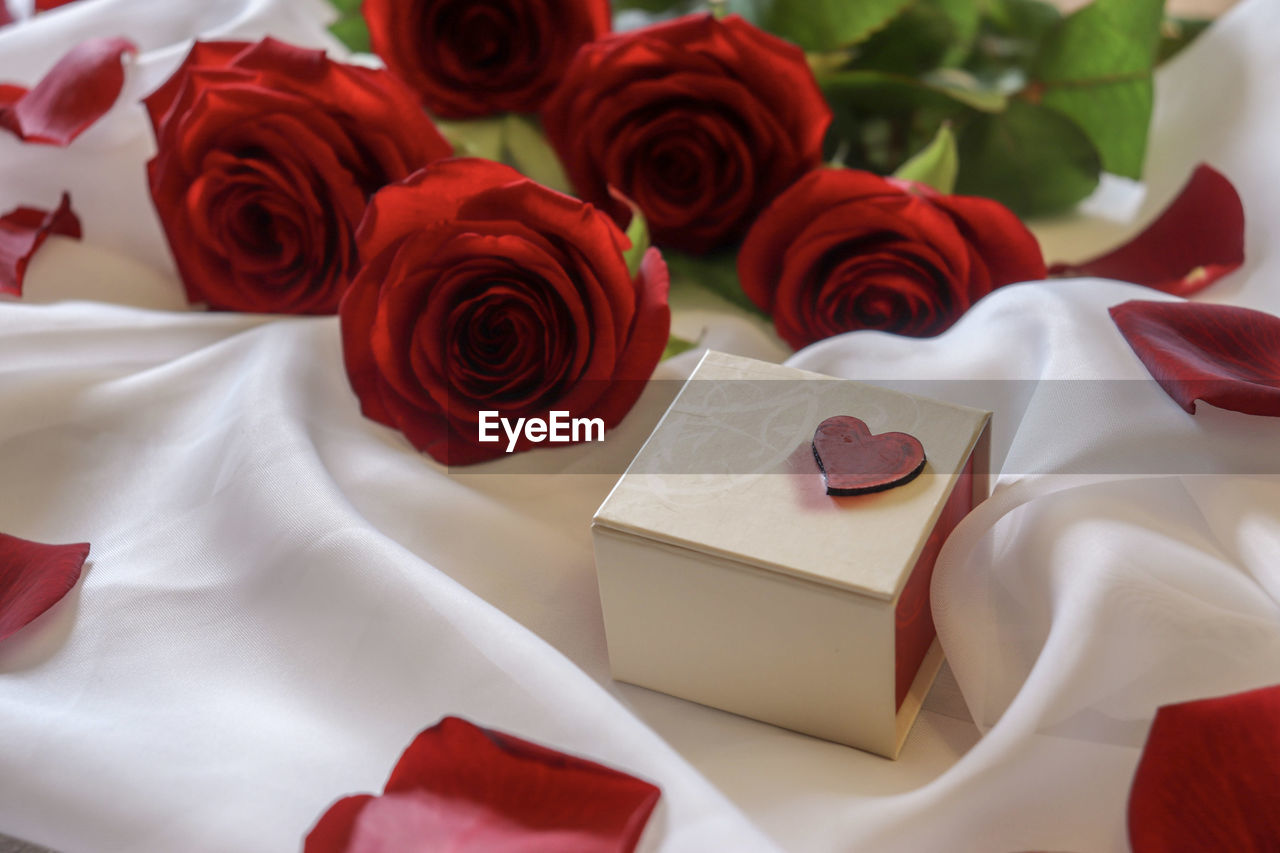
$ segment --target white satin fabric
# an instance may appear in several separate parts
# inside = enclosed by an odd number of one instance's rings
[[[85,577],[65,601],[0,647],[0,831],[66,851],[273,851],[293,849],[332,799],[378,789],[412,735],[451,713],[632,772],[660,784],[664,796],[642,846],[661,851],[1123,850],[1126,790],[1156,706],[1280,681],[1280,421],[1211,409],[1190,417],[1157,389],[1109,320],[1105,308],[1129,299],[1169,298],[1135,286],[1092,280],[1026,284],[997,291],[947,334],[928,342],[860,332],[796,353],[788,363],[849,378],[913,381],[913,389],[994,408],[1003,469],[996,492],[954,534],[939,563],[932,600],[962,703],[936,688],[898,763],[610,681],[587,524],[614,477],[642,442],[665,402],[657,385],[604,445],[535,452],[513,473],[507,459],[452,474],[413,452],[401,436],[361,417],[342,368],[336,320],[188,313],[144,187],[151,135],[137,101],[178,64],[192,35],[278,38],[327,47],[322,0],[84,0],[0,32],[0,80],[31,82],[81,37],[126,33],[142,47],[118,107],[65,151],[0,139],[0,211],[20,203],[52,205],[66,188],[86,225],[82,244],[54,237],[32,264],[25,300],[0,304],[0,531],[47,542],[91,541]],[[1249,224],[1247,267],[1203,297],[1280,312],[1280,263],[1270,242],[1280,230],[1280,164],[1274,156],[1280,3],[1249,0],[1160,75],[1148,197],[1132,222],[1116,224],[1107,210],[1040,228],[1050,258],[1076,259],[1112,244],[1167,200],[1201,159],[1226,172],[1243,193]],[[716,302],[677,292],[677,329],[720,349],[777,360],[787,353],[766,331]],[[661,377],[687,375],[694,352],[662,365]]]

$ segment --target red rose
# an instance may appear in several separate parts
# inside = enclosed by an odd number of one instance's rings
[[[148,167],[151,194],[191,302],[205,302],[212,308],[258,312],[333,313],[357,266],[354,236],[370,194],[452,151],[409,91],[388,72],[331,62],[321,51],[302,50],[267,38],[259,44],[228,42],[197,43],[175,75],[146,100],[159,151]]]
[[[823,138],[832,116],[800,49],[758,29],[738,17],[691,16],[642,30],[607,38],[582,48],[544,112],[544,126],[580,196],[622,218],[626,208],[608,193],[613,186],[640,206],[659,245],[702,252],[735,240],[774,197],[804,173],[821,165]]]
[[[738,273],[744,293],[773,317],[778,333],[796,349],[823,338],[851,330],[870,329],[920,337],[937,335],[953,324],[972,304],[996,288],[1014,282],[1044,279],[1046,270],[1037,241],[1015,215],[997,202],[981,198],[940,194],[922,185],[890,180],[866,172],[825,168],[801,179],[762,214],[748,234],[738,258]]]
[[[600,418],[610,428],[631,408],[662,354],[668,335],[667,270],[657,250],[648,250],[634,279],[623,256],[628,240],[608,217],[582,202],[540,186],[506,166],[480,159],[457,159],[434,164],[408,180],[380,191],[372,200],[359,234],[360,252],[366,263],[341,303],[341,325],[347,372],[366,416],[402,431],[414,446],[446,464],[468,464],[504,454],[508,441],[480,442],[479,412],[496,411],[506,418],[547,418],[551,411],[565,411],[575,418]],[[516,449],[536,446],[523,437]]]
[[[364,0],[363,9],[374,50],[388,66],[419,94],[425,107],[441,117],[466,118],[507,111],[536,112],[564,72],[580,46],[610,31],[609,0]]]

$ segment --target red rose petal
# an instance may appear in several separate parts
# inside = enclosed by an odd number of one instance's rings
[[[634,849],[660,795],[659,788],[626,774],[448,716],[437,725],[419,734],[406,750],[391,775],[382,797],[340,799],[320,820],[306,838],[305,853],[336,853],[393,849],[499,849],[513,853],[553,850],[569,853],[628,853]],[[405,847],[405,838],[411,834],[417,846]]]
[[[1244,263],[1244,211],[1239,195],[1227,177],[1203,163],[1196,170],[1174,201],[1138,236],[1110,252],[1079,264],[1057,263],[1050,268],[1050,274],[1057,277],[1094,276],[1140,284],[1180,296],[1187,296],[1199,292]]]
[[[35,11],[40,12],[66,5],[76,0],[36,0],[34,7]]]
[[[1018,217],[998,202],[987,198],[936,194],[930,198],[932,203],[946,211],[986,265],[990,273],[992,287],[999,287],[1022,281],[1039,281],[1046,277],[1045,263],[1036,239]]]
[[[125,81],[121,58],[126,53],[136,53],[137,47],[126,38],[91,38],[72,48],[33,88],[15,99],[0,102],[0,126],[10,131],[26,142],[66,146],[106,113],[117,100]],[[17,89],[9,87],[11,95]]]
[[[670,283],[669,270],[658,248],[650,247],[643,256],[636,278],[639,299],[626,348],[619,354],[615,372],[617,380],[604,392],[591,409],[592,416],[603,418],[609,426],[621,420],[635,404],[661,358],[669,338],[670,326],[670,310],[668,302]]]
[[[1187,411],[1194,413],[1196,399],[1218,407],[1255,415],[1280,416],[1280,318],[1256,310],[1208,303],[1130,301],[1109,309],[1114,322],[1147,369],[1165,391]]]
[[[350,848],[352,836],[359,816],[366,804],[375,798],[371,795],[357,795],[343,798],[332,805],[316,824],[306,838],[305,853],[342,853]]]
[[[1246,853],[1275,850],[1280,834],[1280,694],[1280,685],[1228,696],[1164,706],[1158,710],[1133,781],[1128,808],[1129,839],[1134,853],[1194,850]]]
[[[6,5],[0,0],[0,27],[13,22],[13,18]]]
[[[80,239],[81,235],[81,226],[78,218],[71,209],[69,195],[64,193],[58,207],[52,212],[26,207],[20,207],[0,217],[0,292],[20,296],[27,266],[31,258],[51,233]]]
[[[0,640],[5,639],[37,618],[65,596],[78,580],[90,549],[90,544],[48,545],[26,540],[0,533]]]

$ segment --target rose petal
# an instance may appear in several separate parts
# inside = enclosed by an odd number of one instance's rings
[[[1280,416],[1280,318],[1256,310],[1208,303],[1130,301],[1109,309],[1114,322],[1145,366],[1165,391],[1187,411],[1194,413],[1196,399],[1218,407],[1255,415]]]
[[[36,12],[40,12],[45,11],[75,2],[75,0],[35,0],[34,8]]]
[[[376,799],[371,795],[358,795],[343,798],[334,803],[318,821],[306,838],[304,853],[342,853],[350,848],[352,836],[360,813],[370,800]]]
[[[0,533],[0,640],[5,639],[37,618],[65,596],[77,582],[90,549],[90,544],[47,545]]]
[[[1128,830],[1133,853],[1184,850],[1215,850],[1245,853],[1273,850],[1280,835],[1280,722],[1280,685],[1228,696],[1164,706],[1158,710],[1133,781],[1128,808]]]
[[[626,774],[495,731],[483,729],[455,717],[445,717],[439,724],[419,734],[406,750],[390,776],[383,797],[341,799],[319,821],[306,839],[305,853],[333,853],[384,850],[500,849],[514,853],[553,850],[569,853],[630,853],[635,847],[661,792],[656,787]],[[407,834],[411,834],[417,846],[404,846]]]
[[[614,381],[591,407],[589,416],[602,418],[610,428],[620,421],[635,404],[666,349],[670,331],[670,309],[668,303],[670,277],[666,263],[658,249],[652,246],[644,254],[636,278],[639,299],[626,349],[619,354]]]
[[[5,2],[0,2],[0,26],[3,26],[7,24],[12,23],[14,19],[4,3]]]
[[[10,103],[0,103],[0,126],[10,131],[26,142],[66,146],[106,113],[117,100],[124,83],[124,72],[120,58],[126,53],[136,53],[137,48],[130,40],[118,38],[91,38],[73,48],[32,88]]]
[[[27,266],[31,258],[51,233],[80,239],[81,227],[78,217],[71,209],[69,195],[65,192],[58,207],[52,212],[34,208],[20,207],[0,217],[0,292],[20,296]]]
[[[1110,252],[1079,264],[1055,263],[1048,272],[1055,277],[1094,276],[1140,284],[1180,296],[1187,296],[1199,292],[1244,263],[1244,211],[1239,195],[1227,177],[1202,163],[1172,203],[1138,236]]]
[[[936,194],[929,197],[933,204],[947,212],[988,268],[993,288],[1024,281],[1036,281],[1044,279],[1046,274],[1045,264],[1036,239],[1021,221],[1008,209],[994,200],[977,197]]]

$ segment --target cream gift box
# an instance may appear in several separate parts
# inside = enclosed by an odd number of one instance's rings
[[[611,669],[615,678],[895,759],[942,662],[929,607],[929,587],[936,553],[958,520],[987,494],[990,413],[771,364],[709,351],[593,519],[592,531]],[[810,446],[818,424],[834,415],[853,415],[865,421],[874,435],[898,430],[916,436],[925,449],[926,466],[916,479],[883,492],[842,497],[830,496]]]

